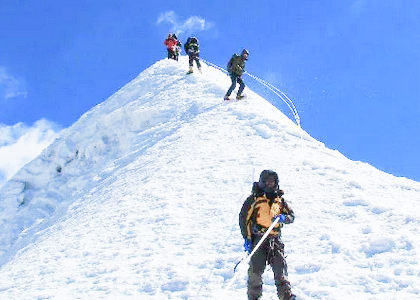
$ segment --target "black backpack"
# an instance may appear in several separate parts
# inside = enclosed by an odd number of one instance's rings
[[[196,37],[189,37],[184,45],[184,49],[187,54],[188,52],[188,51],[190,44],[196,44],[198,49],[198,41]]]
[[[234,54],[233,54],[227,65],[227,71],[230,73],[232,73],[233,69],[233,65],[235,61],[239,56],[240,55]]]

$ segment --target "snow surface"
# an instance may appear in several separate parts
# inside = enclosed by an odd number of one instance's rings
[[[295,223],[285,226],[283,233],[293,292],[303,299],[420,299],[420,271],[419,260],[420,238],[420,183],[384,173],[365,163],[350,160],[311,137],[266,100],[246,88],[247,99],[225,104],[222,99],[230,83],[229,76],[203,63],[203,74],[186,75],[188,58],[182,56],[179,62],[165,59],[157,62],[105,101],[87,112],[34,160],[19,171],[0,191],[0,264],[0,299],[246,299],[246,266],[240,264],[237,278],[230,289],[225,290],[234,275],[234,266],[244,255],[237,214],[262,170],[271,169],[279,173],[281,187],[296,216]],[[276,299],[272,270],[265,271],[263,300]]]

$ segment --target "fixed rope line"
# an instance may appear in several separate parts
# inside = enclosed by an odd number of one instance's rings
[[[227,74],[229,73],[225,70],[225,69],[218,66],[210,62],[205,60],[200,57],[200,60],[204,62],[209,65],[210,65],[215,68]]]
[[[289,99],[284,93],[274,86],[267,82],[247,72],[244,74],[246,74],[270,90],[280,98],[289,108],[293,114],[296,123],[301,130],[301,126],[300,121],[300,117],[296,108],[292,100]],[[294,181],[295,183],[299,181],[300,179],[301,172],[300,171],[302,166],[303,158],[303,140],[302,131],[299,131],[300,139],[300,144],[301,156],[298,173],[298,177],[294,177]]]
[[[278,96],[289,108],[292,112],[294,116],[296,122],[299,127],[301,127],[300,124],[300,118],[296,108],[292,101],[281,91],[269,83],[247,72],[244,73],[246,74],[252,78],[266,87]]]
[[[293,102],[287,96],[287,95],[274,86],[260,78],[257,77],[247,72],[244,73],[249,76],[270,90],[275,94],[288,106],[292,113],[294,117],[296,124],[300,127],[301,127],[300,122],[300,117],[296,108]],[[212,63],[201,58],[199,59],[201,60],[207,64],[227,74],[228,73],[225,69],[218,66]]]

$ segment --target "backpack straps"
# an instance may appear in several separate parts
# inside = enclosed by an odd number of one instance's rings
[[[247,237],[250,238],[252,234],[252,226],[255,222],[256,216],[256,212],[254,209],[257,202],[256,199],[255,195],[253,198],[253,200],[254,200],[249,209],[247,213],[246,220]]]
[[[261,204],[270,206],[270,216],[272,215],[274,216],[284,212],[284,210],[286,207],[284,198],[280,197],[276,198],[278,201],[268,199],[264,196],[260,196],[254,195],[253,197],[253,201],[248,211],[246,219],[246,223],[247,235],[249,238],[253,234],[264,234],[268,228],[266,226],[267,224],[262,225],[258,223],[259,213],[259,209],[255,207]],[[279,233],[283,224],[277,224],[272,230],[272,232]],[[263,222],[267,223],[266,215],[265,218]]]

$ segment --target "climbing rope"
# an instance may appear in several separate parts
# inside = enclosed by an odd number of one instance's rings
[[[300,117],[296,108],[292,100],[289,99],[285,93],[284,93],[274,86],[260,78],[257,77],[248,72],[245,72],[246,75],[250,76],[250,77],[266,87],[276,95],[288,106],[292,113],[294,117],[296,124],[300,127],[301,127],[300,122]],[[227,74],[228,72],[224,69],[212,63],[201,58],[200,59],[200,60],[213,67]]]

